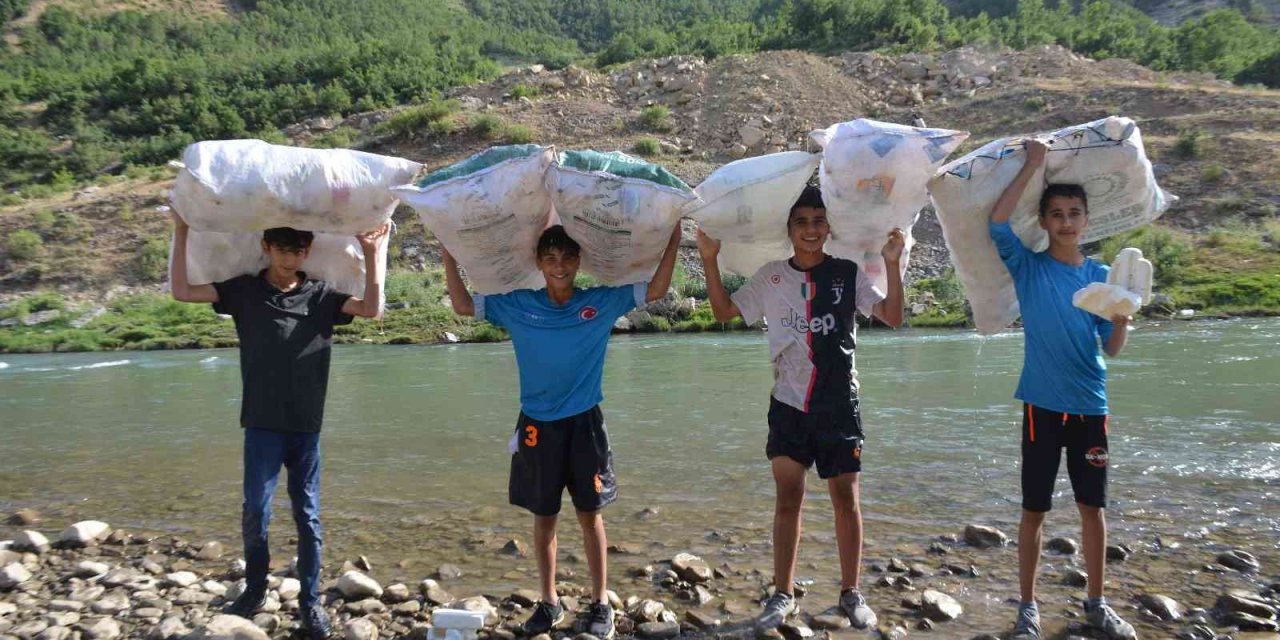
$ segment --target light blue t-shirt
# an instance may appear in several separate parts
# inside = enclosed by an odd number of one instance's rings
[[[475,297],[475,317],[506,329],[512,338],[519,373],[522,411],[531,418],[544,421],[556,420],[580,414],[603,402],[602,379],[607,345],[615,320],[646,302],[648,282],[618,287],[599,287],[575,291],[570,300],[562,306],[553,305],[545,289],[534,290],[524,289],[500,295],[484,295]]]
[[[1099,341],[1108,341],[1114,327],[1111,322],[1072,305],[1072,295],[1092,282],[1106,282],[1109,267],[1087,258],[1081,266],[1071,266],[1054,259],[1046,252],[1034,252],[1026,248],[1008,223],[990,223],[990,234],[1014,282],[1024,327],[1025,346],[1024,363],[1015,397],[1037,407],[1070,414],[1103,415],[1108,413],[1106,386],[1106,367]]]

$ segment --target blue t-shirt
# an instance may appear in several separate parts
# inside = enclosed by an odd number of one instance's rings
[[[557,420],[582,413],[603,402],[602,382],[607,343],[616,320],[646,301],[648,282],[618,287],[599,287],[575,291],[571,299],[562,306],[553,305],[545,289],[534,290],[522,289],[505,294],[476,296],[475,317],[506,329],[511,335],[519,372],[522,411],[529,417],[543,421]]]
[[[1046,252],[1034,252],[1026,248],[1008,223],[990,223],[990,234],[1014,282],[1023,321],[1025,342],[1024,364],[1015,397],[1036,407],[1073,414],[1104,415],[1108,413],[1106,389],[1106,368],[1099,341],[1108,341],[1114,325],[1110,322],[1072,305],[1072,295],[1092,282],[1106,282],[1109,268],[1087,257],[1079,267],[1065,264],[1053,258]]]

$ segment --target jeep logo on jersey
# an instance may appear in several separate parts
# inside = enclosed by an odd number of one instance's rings
[[[582,308],[579,314],[580,319],[587,321],[594,319],[598,315],[598,311],[593,306],[587,306]]]
[[[1085,458],[1088,463],[1096,467],[1106,467],[1109,460],[1109,455],[1106,449],[1102,447],[1092,447],[1085,453]]]
[[[782,320],[782,325],[802,333],[820,333],[825,336],[836,328],[836,319],[834,314],[830,313],[824,315],[813,319],[808,319],[793,311],[790,317],[784,317]]]

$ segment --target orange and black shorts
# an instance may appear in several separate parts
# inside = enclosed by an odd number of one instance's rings
[[[567,488],[577,511],[589,512],[599,510],[617,499],[617,489],[609,440],[601,409],[597,406],[581,414],[553,421],[535,420],[521,413],[518,418],[514,441],[509,482],[509,502],[537,515],[550,516],[560,513],[563,491]]]
[[[1052,509],[1052,497],[1064,447],[1066,451],[1068,473],[1076,502],[1088,506],[1106,508],[1107,472],[1109,464],[1108,441],[1108,415],[1071,414],[1042,408],[1023,403],[1021,480],[1024,509],[1035,512],[1046,512]]]

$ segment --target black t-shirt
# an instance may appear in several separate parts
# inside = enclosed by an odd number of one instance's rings
[[[215,312],[233,316],[240,343],[240,360],[243,389],[241,416],[241,427],[277,431],[300,432],[320,432],[327,388],[333,326],[352,322],[352,316],[340,311],[351,295],[338,292],[327,282],[309,279],[300,271],[301,283],[291,291],[283,292],[268,283],[263,272],[256,276],[244,275],[214,285],[220,300],[213,305]]]

